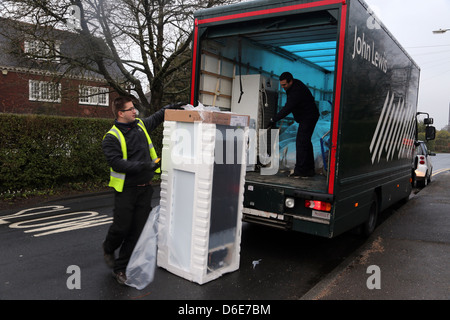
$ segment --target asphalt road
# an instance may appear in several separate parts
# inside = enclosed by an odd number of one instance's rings
[[[365,240],[350,232],[333,239],[328,239],[243,223],[240,262],[240,269],[203,285],[192,283],[161,268],[157,268],[153,282],[143,290],[117,284],[104,264],[101,245],[111,221],[112,207],[112,193],[99,195],[78,197],[16,211],[12,210],[0,212],[0,242],[1,246],[0,273],[0,300],[18,299],[41,300],[109,300],[114,299],[169,300],[296,300],[302,296],[363,244]],[[434,173],[450,165],[450,155],[440,155],[433,157]],[[381,222],[390,216],[397,208],[393,207],[382,213]],[[155,196],[152,203],[157,206],[159,199]],[[255,268],[252,261],[259,261]]]
[[[450,167],[450,154],[438,154],[435,156],[430,157],[433,167],[433,174],[438,174],[444,170],[449,169]]]
[[[58,202],[43,204],[35,208],[0,213],[0,241],[1,245],[0,276],[0,300],[11,299],[93,299],[97,300],[122,299],[170,299],[209,300],[213,299],[252,300],[276,299],[289,300],[298,299],[365,241],[356,235],[348,234],[332,239],[326,239],[244,223],[242,234],[240,262],[240,269],[201,286],[174,275],[161,268],[157,268],[154,281],[146,288],[142,290],[118,285],[112,277],[109,269],[104,265],[101,245],[111,221],[112,205],[112,194],[80,197]],[[75,267],[80,275],[79,288],[74,286]],[[253,260],[260,262],[253,269]],[[154,205],[158,204],[158,199],[154,198]]]

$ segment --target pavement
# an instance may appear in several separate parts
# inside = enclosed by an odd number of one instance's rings
[[[366,243],[303,296],[301,300],[450,300],[450,172],[443,172],[433,178],[433,182],[420,191],[405,204],[401,206],[385,221],[375,230]]]

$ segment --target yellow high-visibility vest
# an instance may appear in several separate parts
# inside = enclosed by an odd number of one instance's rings
[[[122,173],[115,172],[111,167],[110,170],[110,179],[109,186],[114,188],[118,192],[122,192],[123,190],[126,174]],[[111,134],[117,138],[120,144],[124,160],[127,160],[127,151],[126,142],[124,137],[121,131],[114,125],[105,135],[107,134]],[[148,141],[150,156],[153,161],[157,159],[158,157],[150,137],[141,119],[137,118],[138,122],[138,126],[142,129]],[[161,171],[159,167],[155,172],[160,173]]]

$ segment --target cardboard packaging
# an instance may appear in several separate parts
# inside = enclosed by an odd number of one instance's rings
[[[221,125],[236,127],[248,127],[250,119],[250,116],[246,115],[241,115],[228,112],[203,111],[193,110],[169,110],[171,109],[165,111],[165,121],[192,122],[200,122]]]

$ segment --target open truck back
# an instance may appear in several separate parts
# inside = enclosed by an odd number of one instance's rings
[[[411,169],[420,69],[362,0],[283,0],[275,1],[259,0],[203,10],[195,13],[191,94],[191,103],[217,106],[226,111],[250,115],[252,128],[257,139],[272,117],[286,103],[286,96],[279,86],[279,75],[287,70],[307,85],[314,96],[321,115],[312,138],[316,162],[316,176],[305,179],[295,179],[287,176],[295,163],[295,138],[298,124],[294,122],[292,115],[277,123],[279,131],[279,163],[270,163],[276,170],[271,174],[265,174],[259,143],[249,144],[249,152],[244,199],[244,220],[326,237],[333,237],[358,226],[366,233],[372,232],[375,226],[377,213],[399,200],[408,198],[411,191]]]

